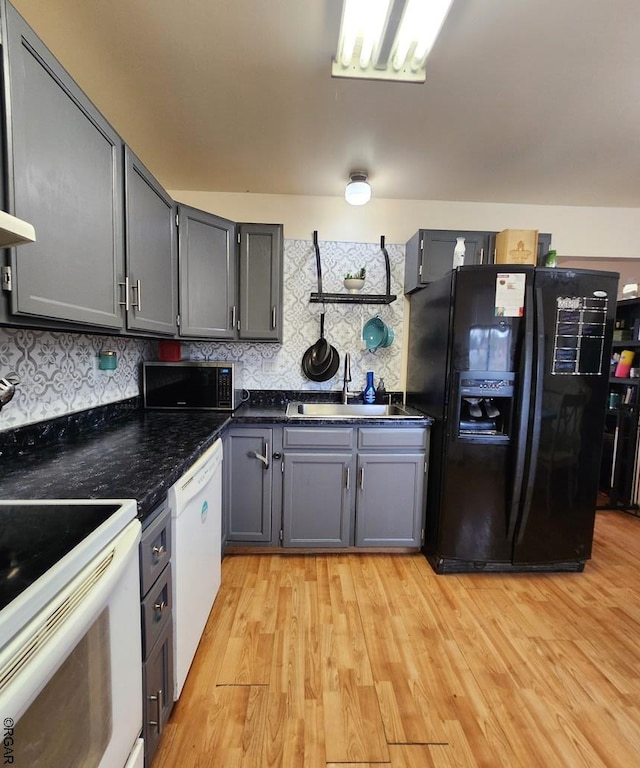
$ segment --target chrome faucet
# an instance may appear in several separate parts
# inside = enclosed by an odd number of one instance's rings
[[[348,404],[348,397],[357,397],[361,392],[353,392],[348,389],[348,385],[351,381],[350,358],[350,354],[345,352],[344,371],[342,394],[342,398],[341,400],[342,404]]]

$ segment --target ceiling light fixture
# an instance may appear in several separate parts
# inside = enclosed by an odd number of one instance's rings
[[[350,180],[345,189],[345,200],[352,205],[365,205],[371,198],[371,187],[367,180],[367,173],[360,171],[350,172]]]
[[[343,0],[343,10],[337,52],[332,64],[332,75],[336,77],[366,79],[393,80],[405,82],[424,82],[426,78],[426,60],[445,20],[453,0]]]

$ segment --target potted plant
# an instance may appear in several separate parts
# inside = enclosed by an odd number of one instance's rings
[[[344,285],[347,289],[349,293],[356,293],[362,289],[365,281],[366,270],[363,266],[359,271],[354,273],[348,272],[344,278]]]

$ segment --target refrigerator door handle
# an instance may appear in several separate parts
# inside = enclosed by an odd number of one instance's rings
[[[543,305],[542,290],[536,286],[535,293],[537,343],[536,348],[536,362],[534,406],[532,416],[531,446],[526,466],[526,487],[521,522],[519,528],[517,540],[518,543],[522,541],[530,512],[533,493],[533,488],[538,457],[541,431],[543,384],[545,366],[544,355],[545,343]]]
[[[528,283],[525,290],[525,305],[524,342],[522,376],[520,384],[520,416],[518,425],[514,464],[515,468],[511,502],[507,530],[507,539],[512,542],[520,508],[525,471],[527,443],[529,428],[529,414],[531,406],[532,378],[532,365],[534,349],[534,305],[532,284]]]

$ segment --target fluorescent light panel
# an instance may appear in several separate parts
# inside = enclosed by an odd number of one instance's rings
[[[426,60],[443,24],[453,0],[344,0],[340,34],[336,56],[332,64],[332,76],[339,77],[390,80],[409,82],[424,82],[426,78]]]

